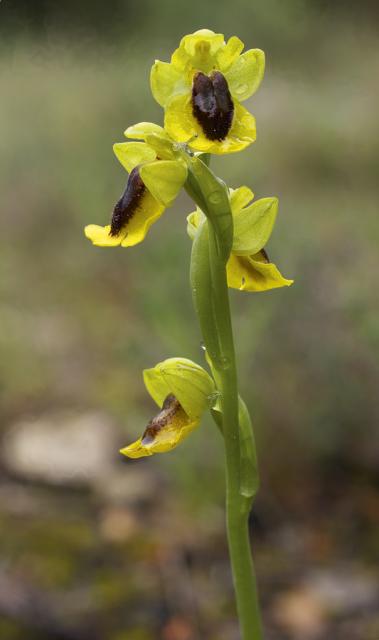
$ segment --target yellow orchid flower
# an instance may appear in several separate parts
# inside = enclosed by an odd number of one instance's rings
[[[170,358],[158,364],[153,368],[144,371],[144,383],[151,396],[160,408],[159,412],[148,424],[143,434],[137,441],[122,449],[121,453],[130,458],[139,458],[169,451],[177,446],[181,442],[199,425],[201,416],[210,403],[215,390],[214,382],[208,373],[201,367],[190,360],[183,358]]]
[[[252,202],[254,194],[248,187],[243,186],[235,190],[230,189],[229,194],[234,226],[232,251],[227,264],[227,279],[229,287],[245,291],[257,292],[291,285],[293,281],[283,277],[275,264],[271,263],[264,247],[270,236],[276,219],[278,208],[278,198],[265,198]],[[189,235],[193,239],[197,229],[205,218],[201,210],[198,208],[187,217],[188,224],[187,229]]]
[[[113,148],[116,156],[129,174],[126,188],[114,208],[110,224],[105,226],[90,224],[85,227],[85,234],[96,246],[109,247],[119,246],[126,247],[135,245],[143,241],[150,227],[173,202],[185,182],[187,175],[187,169],[183,163],[171,157],[159,155],[154,147],[144,142],[126,142],[115,144]]]
[[[255,118],[239,103],[249,98],[257,89],[264,75],[265,58],[264,52],[259,49],[252,49],[242,53],[244,43],[234,35],[226,43],[223,34],[217,34],[207,29],[203,29],[184,37],[168,63],[157,60],[151,69],[151,87],[154,98],[165,110],[165,129],[172,138],[179,142],[187,142],[194,150],[218,154],[238,152],[256,140]]]

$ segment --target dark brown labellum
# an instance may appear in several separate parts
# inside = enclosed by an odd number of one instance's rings
[[[210,140],[217,140],[221,141],[225,139],[231,129],[234,112],[234,106],[227,82],[222,73],[214,70],[209,76],[199,71],[194,77],[192,91],[192,102],[193,114],[195,118],[201,126],[206,137]]]
[[[154,441],[157,434],[161,429],[171,422],[177,413],[183,410],[179,402],[173,394],[169,394],[164,400],[161,411],[150,421],[142,437],[142,444],[146,445]]]
[[[123,194],[114,207],[109,235],[112,236],[117,236],[133,216],[137,209],[146,188],[140,176],[138,167],[135,167],[130,173],[125,190]]]

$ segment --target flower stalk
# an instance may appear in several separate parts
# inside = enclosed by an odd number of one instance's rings
[[[217,388],[220,394],[221,411],[216,420],[221,427],[224,439],[226,470],[226,516],[228,540],[238,612],[243,640],[261,640],[262,632],[255,574],[249,539],[248,520],[253,498],[258,485],[255,445],[250,419],[245,405],[238,395],[237,374],[226,270],[226,265],[230,254],[233,235],[233,219],[228,198],[224,198],[225,188],[204,163],[197,159],[197,171],[189,170],[188,191],[193,196],[194,191],[199,195],[198,202],[207,218],[199,228],[193,244],[190,275],[193,298],[205,345],[211,364]],[[217,417],[217,410],[212,414]]]

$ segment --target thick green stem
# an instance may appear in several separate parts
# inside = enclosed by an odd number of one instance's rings
[[[247,462],[240,452],[251,427],[246,417],[246,406],[239,403],[235,355],[226,272],[226,264],[230,252],[233,229],[229,200],[223,191],[222,183],[209,171],[192,171],[190,166],[189,192],[198,202],[208,219],[202,225],[195,239],[191,264],[191,280],[195,306],[198,314],[206,348],[211,359],[217,386],[220,393],[222,409],[222,428],[225,445],[226,473],[226,506],[228,539],[241,632],[243,640],[261,640],[262,634],[255,576],[248,532],[248,519],[251,506],[252,496],[256,489],[256,484],[250,492],[242,489],[250,484],[245,482],[243,466]],[[254,467],[250,475],[256,482],[256,466],[254,440],[248,442],[254,453],[250,458]],[[240,430],[241,411],[246,431]]]
[[[234,346],[225,266],[217,258],[212,247],[215,235],[210,231],[210,258],[215,278],[212,279],[214,284],[215,313],[218,320],[215,330],[218,334],[221,356],[221,366],[217,363],[215,367],[219,381],[222,398],[223,424],[223,432],[225,444],[226,476],[226,507],[228,540],[236,594],[237,606],[243,640],[261,640],[262,634],[255,576],[248,532],[248,520],[251,501],[241,494],[241,457],[240,452],[238,390]]]

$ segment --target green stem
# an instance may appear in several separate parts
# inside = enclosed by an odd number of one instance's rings
[[[226,264],[230,253],[233,230],[229,199],[223,190],[223,185],[205,165],[203,171],[195,171],[189,166],[190,177],[188,190],[193,198],[197,196],[198,203],[208,218],[199,230],[194,242],[191,266],[191,280],[195,306],[198,313],[205,344],[211,359],[217,385],[221,395],[222,409],[222,428],[225,445],[226,475],[226,515],[228,540],[242,640],[262,640],[262,633],[255,576],[248,531],[248,519],[254,490],[248,495],[241,490],[242,475],[241,462],[245,459],[241,454],[241,440],[245,441],[247,430],[240,439],[240,422],[236,364],[226,272]],[[240,407],[246,426],[246,407],[241,403]],[[255,450],[253,440],[248,444],[253,448],[255,465]],[[256,472],[256,467],[252,472],[253,477]]]
[[[218,260],[214,245],[214,234],[210,231],[210,261],[217,280],[213,279],[214,286],[215,312],[218,320],[216,328],[221,352],[221,367],[217,362],[215,367],[219,381],[222,398],[223,422],[223,430],[225,446],[226,474],[226,507],[228,540],[236,594],[237,606],[243,640],[259,640],[262,636],[256,584],[255,576],[248,532],[248,520],[251,501],[242,496],[240,490],[241,476],[239,430],[238,395],[236,364],[225,266]]]

